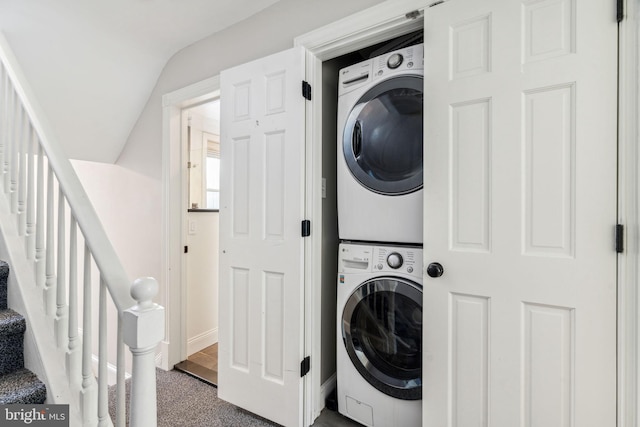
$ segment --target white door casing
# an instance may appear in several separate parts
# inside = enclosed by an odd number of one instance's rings
[[[298,426],[302,423],[303,382],[300,376],[300,363],[303,357],[304,305],[304,243],[301,234],[301,222],[304,218],[305,101],[300,91],[304,73],[304,56],[302,48],[295,48],[221,72],[221,156],[220,271],[219,397],[284,426]]]
[[[581,426],[616,426],[616,256],[613,231],[616,223],[617,33],[614,1],[590,1],[588,6],[573,0],[544,0],[464,2],[452,0],[425,10],[425,264],[441,262],[445,273],[439,278],[424,277],[423,418],[424,426]]]

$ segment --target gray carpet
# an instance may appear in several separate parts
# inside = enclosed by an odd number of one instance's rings
[[[156,368],[157,382],[158,427],[273,427],[277,425],[252,414],[217,398],[217,388],[209,385],[184,373],[175,370],[167,372]],[[112,419],[115,419],[115,388],[111,387],[109,395],[109,409]],[[127,402],[129,399],[129,381],[127,381]]]

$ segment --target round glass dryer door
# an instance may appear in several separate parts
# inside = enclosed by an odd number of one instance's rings
[[[386,195],[400,195],[410,193],[422,188],[423,182],[423,78],[419,76],[402,76],[383,81],[369,90],[360,98],[351,111],[346,122],[343,135],[343,151],[346,162],[353,176],[364,186],[374,192]]]
[[[342,318],[342,334],[347,353],[359,373],[374,387],[387,395],[406,400],[418,400],[422,398],[422,290],[418,284],[398,278],[384,277],[365,282],[353,292],[345,305]]]

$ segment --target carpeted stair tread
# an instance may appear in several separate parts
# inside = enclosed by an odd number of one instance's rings
[[[26,321],[24,317],[18,313],[11,309],[4,309],[0,311],[0,336],[16,334],[23,334],[26,330]]]
[[[0,310],[0,376],[24,368],[24,348],[23,344],[24,340],[24,333],[26,329],[26,322],[24,317],[11,309]]]
[[[0,376],[0,404],[40,404],[45,402],[46,398],[46,387],[31,371],[24,369],[19,370],[5,375]]]
[[[4,261],[0,261],[0,310],[6,309],[8,307],[7,302],[7,283],[9,272],[9,268],[8,264]]]

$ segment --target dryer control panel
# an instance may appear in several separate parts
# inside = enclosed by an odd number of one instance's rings
[[[423,44],[417,44],[378,56],[374,58],[343,68],[339,72],[339,77],[338,92],[339,96],[371,83],[373,81],[393,76],[397,74],[411,74],[422,75],[424,67],[424,57]]]
[[[385,273],[400,273],[419,278],[422,277],[423,253],[422,248],[418,247],[400,246],[373,246],[361,244],[344,243],[339,246],[339,273],[358,273],[362,272]]]
[[[383,78],[400,71],[422,70],[424,67],[424,59],[423,44],[418,44],[373,58],[373,79]]]

